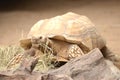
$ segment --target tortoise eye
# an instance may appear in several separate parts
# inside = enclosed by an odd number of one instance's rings
[[[44,37],[40,36],[39,39],[42,39]]]

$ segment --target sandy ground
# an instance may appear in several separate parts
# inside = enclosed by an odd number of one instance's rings
[[[92,22],[96,25],[96,27],[103,37],[106,39],[107,43],[111,50],[118,54],[120,54],[120,14],[120,0],[19,0],[19,3],[18,0],[4,0],[0,2],[0,45],[16,44],[22,37],[25,37],[29,31],[32,26],[39,20],[42,19],[49,18],[66,13],[67,12],[74,12],[83,15],[85,15],[90,18]]]

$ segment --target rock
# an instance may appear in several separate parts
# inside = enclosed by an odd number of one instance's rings
[[[25,58],[21,63],[18,69],[17,69],[12,73],[17,74],[26,75],[27,74],[31,74],[33,70],[38,62],[38,58],[30,57],[29,59]]]
[[[66,75],[56,75],[46,74],[48,75],[43,75],[41,78],[41,80],[74,80],[72,78]]]
[[[56,70],[48,72],[49,74],[56,75],[63,74],[64,76],[64,74],[69,76],[74,80],[119,80],[120,78],[120,70],[116,67],[115,67],[111,61],[104,59],[102,54],[99,49],[95,48],[97,49],[95,49],[91,51],[87,54],[70,61],[68,63]]]
[[[0,72],[0,80],[37,80],[38,77],[39,79],[39,75],[40,77],[42,73],[34,73],[36,72],[32,73],[32,72],[36,65],[38,61],[38,58],[30,57],[28,59],[24,58],[26,59],[23,59],[19,67],[17,67],[19,68],[14,71],[4,71]],[[40,78],[39,80],[41,80]]]
[[[24,62],[21,65],[15,72],[10,74],[10,71],[8,75],[8,73],[1,72],[0,75],[0,80],[120,80],[120,71],[116,66],[115,67],[111,61],[105,59],[102,54],[98,48],[97,48],[91,51],[87,54],[84,55],[80,57],[74,58],[76,59],[71,60],[67,63],[61,67],[57,69],[49,71],[45,73],[36,72],[32,72],[37,62],[37,59],[31,58],[30,57],[30,62],[28,59],[26,62]],[[25,63],[28,61],[28,63],[29,64],[23,64]],[[32,66],[34,67],[31,67]]]

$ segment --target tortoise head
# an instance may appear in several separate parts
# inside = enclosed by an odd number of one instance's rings
[[[35,38],[37,37],[33,37],[32,36],[31,43],[36,44],[45,44],[47,41],[47,37],[41,36],[39,37]]]
[[[39,44],[46,44],[48,40],[48,38],[47,37],[39,36],[41,37],[36,37],[38,38],[34,37],[26,39],[20,40],[20,46],[24,49],[26,50],[31,48],[32,47],[37,48],[41,45]]]

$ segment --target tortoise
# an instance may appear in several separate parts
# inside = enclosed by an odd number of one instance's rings
[[[27,39],[24,39],[20,41],[20,45],[26,50],[32,48],[36,48],[36,46],[39,50],[40,46],[39,43],[43,44],[47,43],[47,44],[53,51],[53,55],[56,56],[56,61],[61,61],[66,62],[70,60],[75,58],[76,57],[83,55],[87,53],[93,49],[95,48],[99,48],[103,53],[104,56],[109,55],[111,54],[107,54],[106,51],[107,49],[105,40],[104,40],[96,29],[94,24],[85,16],[76,14],[72,12],[69,12],[63,15],[48,19],[38,21],[31,29],[28,35]],[[43,51],[42,49],[41,51]]]

